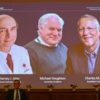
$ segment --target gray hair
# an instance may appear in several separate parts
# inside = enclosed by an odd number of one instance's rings
[[[98,28],[100,27],[99,21],[95,16],[87,14],[86,14],[82,16],[81,16],[77,23],[78,27],[80,23],[80,21],[81,19],[86,18],[92,21],[96,21],[95,22]]]
[[[48,13],[43,15],[39,18],[38,22],[38,26],[45,24],[49,21],[47,20],[51,18],[56,18],[60,23],[62,26],[63,28],[64,22],[64,21],[58,14],[54,13]]]
[[[7,18],[14,20],[17,26],[18,26],[18,24],[14,17],[11,16],[6,14],[1,14],[0,17],[0,21],[5,20]]]

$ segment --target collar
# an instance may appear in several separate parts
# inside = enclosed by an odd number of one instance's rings
[[[89,53],[85,48],[85,54],[97,55],[100,45],[100,42],[99,44],[100,41],[97,43],[97,46],[95,50],[91,53]]]
[[[44,45],[48,47],[50,47],[50,45],[44,42],[42,38],[39,36],[37,38],[36,37],[34,41],[40,44]],[[56,44],[55,46],[56,48],[58,44]]]
[[[11,54],[12,50],[12,47],[14,46],[12,46],[9,52],[6,52],[0,51],[0,56],[1,56],[6,59],[7,58],[7,54]]]

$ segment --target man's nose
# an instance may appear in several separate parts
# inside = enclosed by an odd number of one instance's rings
[[[86,35],[89,33],[89,30],[86,28],[83,29],[83,34]]]
[[[11,36],[11,32],[8,28],[6,31],[6,37],[10,38],[9,37]]]
[[[54,35],[58,35],[58,30],[56,30],[58,29],[54,30]]]

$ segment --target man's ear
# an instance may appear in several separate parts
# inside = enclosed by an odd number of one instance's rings
[[[39,31],[40,30],[44,27],[43,26],[39,24],[38,27]]]
[[[42,32],[43,26],[42,25],[38,25],[38,29],[37,32],[40,37],[41,30]]]
[[[100,26],[99,28],[99,38],[100,36]]]

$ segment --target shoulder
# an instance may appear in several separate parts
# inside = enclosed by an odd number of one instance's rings
[[[28,51],[30,54],[32,51],[32,55],[34,53],[39,53],[48,49],[48,47],[34,41],[33,41],[29,42],[29,43],[25,45],[25,47]]]
[[[29,48],[33,47],[33,46],[35,43],[34,39],[33,41],[31,41],[24,46],[25,48]]]
[[[19,56],[25,55],[29,54],[28,53],[27,49],[22,46],[21,46],[14,44],[11,49],[11,52],[14,56],[14,54],[17,55],[21,55]]]
[[[27,91],[24,89],[20,89],[20,92],[25,93]]]
[[[18,89],[23,90],[24,90],[26,89],[20,88]]]
[[[81,44],[77,44],[69,46],[68,51],[68,52],[73,53],[80,53],[84,52],[84,46]]]
[[[69,48],[64,44],[62,42],[58,44],[58,47],[62,48],[66,50]]]
[[[69,46],[69,49],[74,50],[79,50],[84,48],[82,44],[77,44]]]
[[[15,92],[14,91],[14,89],[10,89],[6,92],[9,93]]]
[[[26,48],[25,48],[22,46],[20,46],[15,44],[12,46],[12,50],[17,51],[15,52],[20,51],[20,52],[23,51],[27,51]]]

